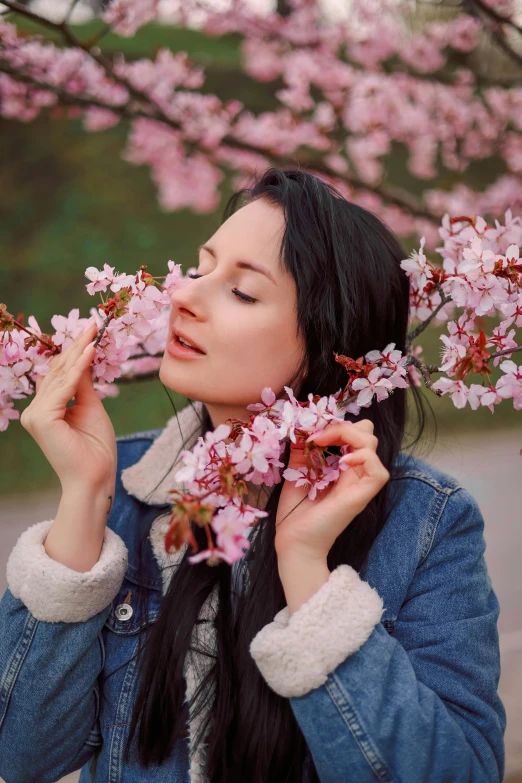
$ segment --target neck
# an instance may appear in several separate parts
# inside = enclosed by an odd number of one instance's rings
[[[205,406],[209,414],[212,424],[212,428],[215,429],[221,424],[225,424],[228,419],[238,419],[245,422],[249,422],[251,414],[245,407],[229,405],[205,404]]]

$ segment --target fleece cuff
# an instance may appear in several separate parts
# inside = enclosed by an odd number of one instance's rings
[[[325,584],[288,618],[288,606],[284,608],[275,615],[274,620],[259,631],[251,642],[250,652],[266,682],[275,692],[284,697],[299,697],[324,684],[329,674],[350,655],[359,649],[369,637],[383,614],[383,602],[377,591],[359,577],[358,573],[350,565],[342,564],[334,570]]]
[[[34,524],[20,535],[8,559],[6,575],[9,588],[13,596],[21,600],[36,619],[48,622],[81,622],[92,618],[111,603],[121,587],[128,566],[128,549],[118,534],[106,526],[100,557],[96,564],[88,572],[78,572],[49,557],[44,548],[45,540],[54,520],[48,520]]]

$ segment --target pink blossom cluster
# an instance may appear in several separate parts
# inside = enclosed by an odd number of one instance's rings
[[[0,94],[2,98],[0,113],[5,117],[27,121],[34,119],[42,108],[59,104],[58,94],[67,95],[70,99],[79,98],[88,101],[98,102],[108,107],[120,107],[126,104],[129,97],[126,87],[109,78],[104,69],[94,58],[80,48],[72,47],[61,48],[36,36],[19,35],[14,25],[0,19]],[[33,85],[8,75],[11,71],[27,78],[42,87],[35,89]]]
[[[200,560],[233,562],[249,549],[248,533],[263,512],[244,503],[245,481],[272,486],[283,478],[307,487],[310,500],[339,477],[339,470],[348,469],[337,457],[311,443],[311,437],[336,418],[342,420],[346,412],[357,416],[364,408],[388,398],[396,389],[423,382],[440,396],[448,394],[457,408],[487,406],[492,413],[496,404],[512,398],[515,410],[522,410],[522,368],[510,356],[521,349],[515,331],[522,326],[522,219],[506,211],[504,224],[488,225],[482,217],[444,216],[440,229],[442,265],[430,262],[424,253],[425,237],[421,238],[420,247],[400,263],[410,282],[410,321],[419,321],[414,337],[431,322],[447,321],[447,334],[442,335],[441,365],[431,369],[420,359],[421,345],[412,348],[410,335],[404,354],[391,343],[357,358],[336,354],[334,359],[346,369],[348,380],[345,387],[326,397],[309,394],[307,403],[298,401],[289,387],[285,387],[286,399],[278,398],[268,386],[261,393],[261,401],[247,406],[252,413],[249,422],[234,421],[200,437],[195,447],[182,453],[183,467],[176,473],[176,480],[187,484],[188,492],[172,490],[175,498],[171,525],[166,540],[167,551],[185,541],[197,549],[189,522],[195,521],[207,528],[208,548],[192,556],[191,563]],[[97,351],[91,367],[94,387],[100,397],[118,394],[114,380],[156,374],[169,337],[172,292],[191,282],[181,272],[181,265],[168,261],[168,273],[160,287],[143,265],[135,275],[120,274],[107,264],[101,270],[90,266],[86,271],[88,294],[102,296],[102,303],[89,311],[98,324]],[[0,304],[0,431],[20,415],[13,403],[33,395],[36,376],[48,374],[50,360],[84,330],[87,319],[80,319],[77,307],[66,316],[56,315],[50,320],[55,332],[52,336],[43,333],[32,315],[26,328]],[[281,472],[280,457],[287,441],[305,443],[306,466]],[[487,336],[481,328],[474,332],[476,320],[483,316],[502,318]],[[497,382],[492,384],[490,362],[502,372]],[[474,374],[483,377],[483,384],[465,382]],[[433,384],[429,378],[432,372],[445,373]]]
[[[0,432],[7,428],[10,419],[18,419],[21,413],[13,409],[13,400],[26,399],[35,392],[35,376],[45,376],[50,370],[49,361],[60,351],[66,349],[84,329],[91,316],[98,326],[97,349],[92,366],[93,385],[101,399],[107,396],[117,396],[118,390],[114,383],[115,379],[136,377],[158,370],[167,340],[169,328],[170,293],[186,281],[181,272],[181,265],[168,261],[169,271],[160,290],[152,277],[141,269],[134,275],[115,273],[114,268],[105,263],[102,271],[90,266],[84,273],[90,282],[85,286],[89,294],[107,294],[102,304],[90,309],[89,317],[80,318],[78,308],[72,309],[67,316],[55,315],[50,319],[55,334],[44,334],[33,315],[27,318],[29,328],[18,322],[8,313],[4,304],[0,304]]]
[[[435,176],[438,157],[449,170],[464,171],[471,161],[500,153],[506,161],[507,172],[520,175],[522,143],[522,91],[519,86],[480,88],[473,70],[464,67],[456,69],[453,84],[434,78],[429,80],[388,66],[392,58],[420,74],[436,74],[447,62],[449,50],[470,53],[479,45],[483,28],[479,20],[463,12],[450,21],[428,23],[420,33],[406,32],[401,0],[373,3],[357,0],[351,4],[348,21],[324,24],[319,3],[293,2],[294,13],[284,18],[255,16],[241,4],[226,12],[214,12],[203,27],[210,36],[233,32],[243,35],[242,49],[245,72],[263,82],[280,77],[285,86],[276,95],[295,115],[306,115],[328,136],[330,144],[325,161],[338,174],[356,174],[363,182],[378,183],[384,174],[382,159],[391,152],[391,141],[399,141],[409,150],[408,170],[421,180]],[[470,189],[457,188],[451,193],[431,190],[429,205],[437,215],[449,211],[457,215],[486,212],[463,202]],[[522,191],[519,177],[506,175],[498,180],[498,187],[488,197],[498,199],[487,211],[495,215],[522,205]],[[385,218],[399,234],[413,233],[420,227],[402,210],[389,210]],[[384,205],[377,196],[372,207],[381,214]],[[513,3],[510,10],[501,8],[507,20],[516,12]],[[319,92],[321,100],[314,100],[312,91]],[[470,193],[471,198],[480,199],[480,193]]]
[[[448,322],[448,334],[439,337],[445,346],[439,370],[447,374],[435,382],[432,388],[450,396],[455,406],[462,409],[468,402],[473,411],[483,404],[491,410],[504,399],[512,398],[515,410],[522,410],[522,368],[509,359],[501,361],[501,356],[492,359],[494,367],[499,366],[504,373],[494,386],[487,376],[491,371],[487,363],[491,356],[488,350],[492,348],[510,358],[512,350],[520,350],[515,337],[516,329],[522,327],[522,259],[519,254],[522,243],[522,221],[508,210],[505,215],[505,226],[495,220],[495,227],[490,226],[480,217],[473,219],[444,217],[440,231],[444,244],[436,250],[443,256],[442,269],[429,263],[423,251],[424,242],[401,266],[410,277],[410,318],[424,320],[439,308],[435,318],[446,321],[456,308],[463,308],[464,312],[459,318]],[[479,335],[472,334],[477,316],[504,316],[488,338],[480,328]],[[465,379],[470,372],[481,373],[488,381],[488,385],[472,383],[467,387]],[[449,297],[450,301],[442,306],[442,296]]]
[[[286,438],[297,443],[297,433],[318,432],[334,419],[342,419],[338,406],[338,394],[315,402],[311,393],[307,405],[303,406],[295,398],[290,387],[284,387],[289,399],[277,399],[271,388],[267,387],[261,393],[261,402],[247,406],[249,410],[257,412],[248,425],[240,424],[236,427],[235,437],[231,437],[232,427],[225,423],[200,438],[193,449],[180,452],[184,465],[175,475],[176,481],[186,484],[189,496],[177,490],[172,493],[179,497],[175,504],[172,541],[186,540],[194,545],[193,537],[184,514],[186,502],[202,501],[204,513],[212,508],[211,526],[216,536],[215,546],[209,536],[209,547],[190,557],[188,562],[195,563],[206,560],[213,564],[220,559],[230,564],[243,556],[250,546],[248,534],[257,520],[268,514],[245,503],[240,492],[230,491],[231,482],[235,490],[246,481],[270,486],[281,481],[280,468],[285,465],[279,458],[284,450]],[[305,467],[298,470],[286,469],[281,476],[287,480],[296,482],[296,486],[312,485],[308,495],[313,500],[318,490],[337,480],[341,470],[349,469],[335,456],[331,455],[326,458],[322,467]],[[342,447],[341,456],[348,452],[348,447]],[[170,542],[167,536],[166,543],[167,552]]]
[[[132,37],[140,27],[155,19],[158,11],[159,0],[138,0],[112,0],[107,9],[103,14],[103,18],[111,27],[114,32],[123,37]]]
[[[426,23],[420,32],[407,31],[403,16],[404,0],[353,1],[348,21],[329,22],[322,17],[321,4],[312,0],[293,0],[289,16],[256,13],[243,3],[234,3],[229,11],[206,8],[207,19],[202,30],[209,35],[240,34],[244,71],[257,81],[280,79],[283,86],[275,93],[281,105],[274,110],[255,114],[237,100],[226,101],[200,90],[205,86],[204,69],[194,64],[186,53],[159,49],[154,59],[144,58],[129,63],[122,53],[106,58],[98,47],[56,46],[34,35],[19,34],[13,25],[0,20],[0,115],[30,121],[45,107],[63,104],[69,112],[81,112],[87,130],[103,130],[125,118],[131,123],[124,158],[131,163],[150,167],[163,210],[189,209],[204,214],[218,207],[224,171],[233,170],[232,187],[243,187],[251,173],[270,164],[275,156],[296,159],[306,147],[321,154],[321,165],[312,173],[331,182],[345,197],[379,214],[398,235],[424,235],[429,249],[437,242],[437,222],[444,213],[457,214],[522,214],[522,87],[484,86],[470,67],[457,67],[451,81],[437,78],[451,51],[466,54],[474,52],[485,30],[479,19],[462,12],[449,21]],[[434,177],[439,159],[449,170],[464,172],[471,162],[500,154],[507,171],[480,194],[461,184],[449,192],[426,189],[421,210],[406,201],[388,198],[380,186],[394,141],[407,149],[409,173],[422,180]],[[119,35],[130,36],[142,25],[158,16],[158,0],[113,0],[102,17]],[[515,12],[510,0],[488,4],[501,10],[507,25]],[[182,24],[194,4],[192,0],[180,0],[179,15]]]

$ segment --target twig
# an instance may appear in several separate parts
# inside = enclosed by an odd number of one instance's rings
[[[146,352],[142,353],[133,355],[127,358],[125,361],[131,361],[140,359],[145,358],[162,358],[164,354],[164,353],[155,354],[153,355]]]
[[[27,332],[30,336],[35,338],[41,342],[45,346],[50,350],[56,353],[57,351],[57,347],[54,343],[50,343],[39,335],[32,332],[28,329],[22,324],[15,319],[13,319],[14,325],[20,330]]]
[[[73,12],[79,1],[80,0],[73,0],[68,10],[66,15],[63,20],[63,24],[67,24],[69,21],[71,17]]]
[[[114,319],[114,312],[110,312],[105,318],[96,337],[93,342],[94,347],[97,347],[110,321]]]
[[[405,343],[405,351],[408,352],[414,339],[425,329],[443,307],[453,299],[450,295],[446,296],[442,290],[440,284],[435,287],[439,292],[441,296],[441,301],[427,319],[421,323],[407,335]]]
[[[519,347],[503,349],[503,350],[489,356],[488,362],[489,361],[498,357],[499,357],[520,351],[522,351],[522,346]]]
[[[404,366],[413,365],[421,372],[427,388],[438,396],[442,396],[442,391],[433,388],[434,382],[431,380],[430,373],[441,371],[437,368],[433,370],[434,365],[426,365],[416,357],[410,354]]]
[[[436,365],[427,365],[411,354],[409,354],[404,366],[413,365],[421,372],[427,388],[438,396],[442,396],[442,391],[433,389],[433,382],[430,376],[434,373],[441,372],[440,368]],[[488,362],[493,359],[522,350],[522,346],[514,348],[508,348],[489,356]]]
[[[490,17],[500,23],[511,27],[520,34],[522,34],[522,27],[516,24],[512,19],[505,17],[492,7],[483,2],[483,0],[467,0],[470,2],[475,4],[482,10],[484,14]]]
[[[70,45],[75,46],[83,47],[80,41],[73,35],[65,22],[55,22],[39,15],[14,0],[2,0],[2,4],[11,10],[35,22],[55,31],[60,33],[67,40]]]
[[[492,38],[510,59],[511,59],[520,67],[522,67],[522,56],[512,48],[506,39],[505,33],[499,26],[499,24],[507,24],[517,31],[522,34],[522,29],[511,20],[499,14],[480,0],[463,0],[464,7],[467,8],[470,14],[481,22],[484,22],[480,15],[479,10],[491,20],[495,21],[495,28],[488,24],[484,23],[484,28]]]

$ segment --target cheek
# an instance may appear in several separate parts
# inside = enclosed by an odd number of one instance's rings
[[[219,350],[220,360],[226,362],[232,371],[238,370],[245,379],[248,372],[257,378],[272,378],[274,383],[284,384],[293,372],[302,354],[302,343],[296,335],[297,323],[295,314],[278,308],[259,307],[258,312],[247,313],[226,324],[220,332],[220,341],[223,345],[223,350]],[[251,310],[255,310],[257,305],[252,305]],[[271,385],[268,380],[262,385]],[[245,311],[249,306],[245,305]]]

